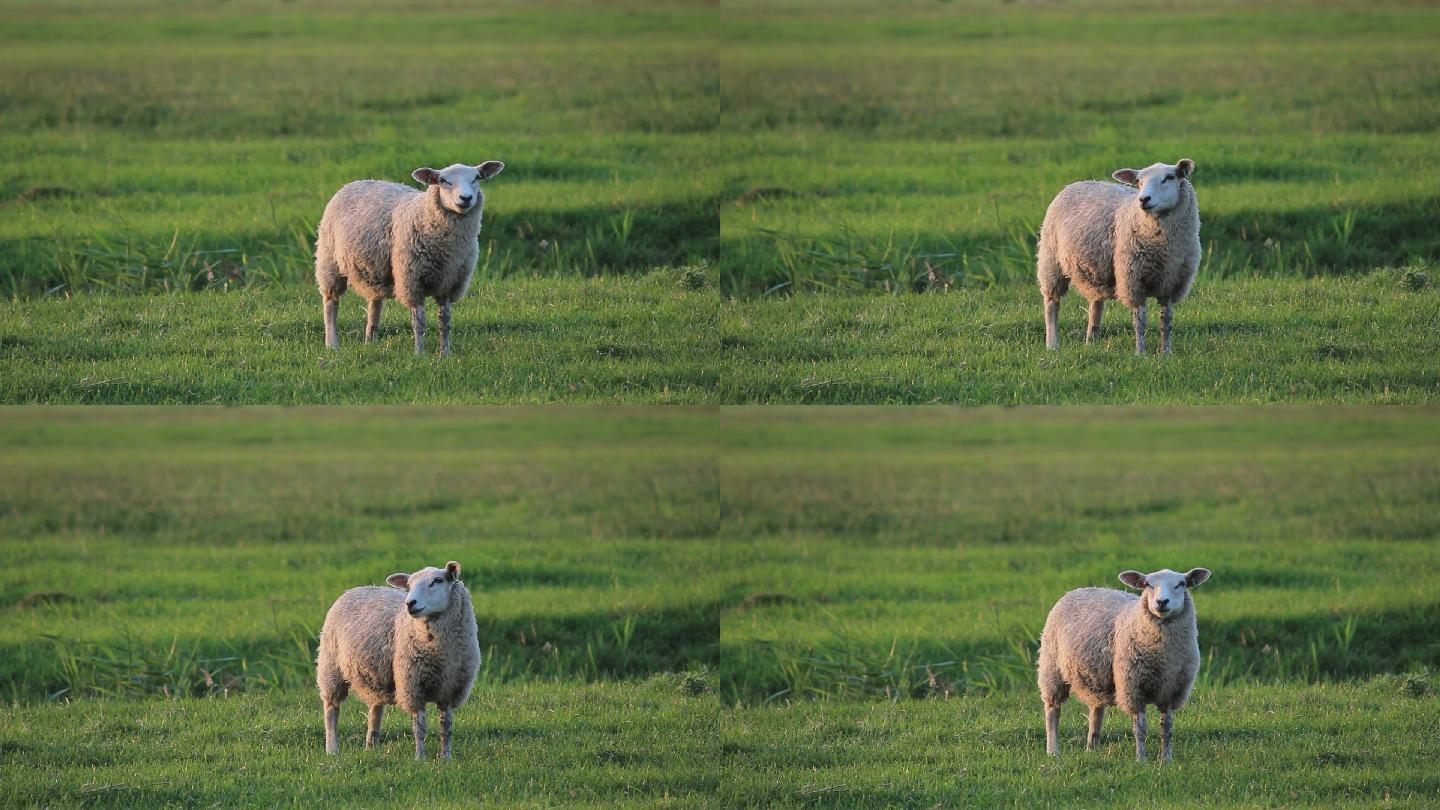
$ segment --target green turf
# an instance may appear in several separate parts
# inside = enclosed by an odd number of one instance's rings
[[[319,409],[34,409],[10,409],[0,424],[0,565],[8,573],[0,591],[0,694],[9,701],[139,694],[203,695],[237,685],[297,687],[312,682],[314,641],[328,605],[347,587],[380,583],[388,573],[458,560],[473,593],[484,653],[481,683],[627,678],[716,666],[718,591],[707,576],[672,578],[670,571],[718,571],[713,461],[705,411]]]
[[[751,704],[810,698],[906,697],[930,692],[926,667],[961,691],[1032,691],[1035,647],[1047,610],[1064,591],[1083,586],[1118,586],[1119,570],[1210,567],[1215,577],[1197,592],[1204,686],[1251,681],[1286,684],[1352,679],[1440,667],[1432,629],[1440,623],[1437,499],[1440,495],[1440,422],[1432,409],[1064,409],[1006,410],[793,408],[780,410],[727,409],[720,480],[723,537],[736,547],[727,571],[728,606],[722,617],[721,685],[726,700]]]
[[[719,794],[727,806],[932,807],[1068,807],[1181,805],[1213,807],[1374,806],[1431,807],[1440,799],[1440,779],[1435,773],[1440,705],[1430,682],[1384,677],[1358,685],[1237,686],[1201,692],[1176,718],[1174,761],[1168,766],[1135,763],[1127,718],[1111,711],[1099,750],[1083,752],[1084,712],[1073,702],[1061,717],[1062,757],[1057,763],[1045,757],[1043,723],[1039,700],[1029,693],[903,703],[814,703],[727,713],[722,728],[723,746],[731,763],[765,762],[765,766],[728,769]],[[1158,722],[1151,718],[1151,746],[1158,740]]]
[[[718,301],[711,288],[692,289],[695,277],[676,272],[660,272],[634,279],[592,278],[515,279],[474,288],[454,309],[453,355],[440,357],[433,307],[425,357],[414,356],[408,311],[393,303],[385,309],[379,341],[363,344],[364,301],[354,295],[341,299],[339,351],[324,348],[319,295],[312,287],[291,286],[166,295],[124,294],[24,300],[7,305],[0,327],[0,401],[15,403],[158,403],[285,404],[619,402],[670,403],[714,402],[719,371],[715,363]]]
[[[1061,349],[1055,354],[1045,348],[1040,296],[1033,287],[1012,285],[913,296],[815,295],[725,301],[720,317],[724,364],[716,396],[719,401],[749,403],[1147,404],[1268,403],[1432,403],[1440,391],[1440,367],[1426,359],[1440,354],[1440,296],[1434,286],[1409,286],[1403,274],[1379,273],[1361,278],[1223,280],[1201,285],[1176,309],[1172,357],[1158,356],[1158,316],[1151,319],[1149,356],[1136,358],[1130,312],[1121,305],[1108,307],[1099,343],[1085,345],[1086,302],[1078,295],[1067,296],[1061,308]]]
[[[0,781],[0,802],[7,806],[313,806],[438,805],[695,807],[715,805],[718,775],[713,766],[719,707],[715,699],[681,676],[659,676],[639,683],[533,684],[477,689],[466,706],[456,711],[452,762],[414,762],[408,716],[393,710],[387,713],[378,750],[362,750],[364,709],[353,699],[341,710],[341,755],[326,757],[319,708],[315,693],[279,692],[187,701],[104,700],[9,709],[0,715],[0,750],[6,774]],[[432,711],[429,744],[439,736]]]
[[[508,168],[488,185],[479,277],[631,273],[716,258],[715,176],[704,141],[718,116],[718,86],[709,39],[715,12],[701,3],[640,3],[578,10],[565,3],[502,2],[463,7],[431,0],[397,0],[355,5],[244,0],[219,5],[146,1],[120,7],[104,3],[7,2],[0,23],[0,149],[8,164],[0,183],[0,293],[7,297],[77,291],[230,286],[305,279],[313,275],[309,241],[328,197],[347,181],[368,177],[405,181],[417,166],[500,159]]]
[[[1068,182],[1107,177],[1117,168],[1193,158],[1206,255],[1200,277],[1346,274],[1440,258],[1435,230],[1440,172],[1434,153],[1440,66],[1433,43],[1440,30],[1440,12],[1433,5],[1349,0],[1327,2],[1190,4],[1087,2],[1042,4],[971,1],[818,3],[794,1],[727,6],[721,67],[723,187],[721,267],[725,291],[738,295],[858,288],[907,290],[924,283],[927,263],[961,284],[1032,283],[1034,234],[1050,198]]]

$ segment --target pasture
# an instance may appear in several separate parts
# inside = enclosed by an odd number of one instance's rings
[[[722,537],[731,551],[721,629],[720,692],[727,705],[721,743],[734,761],[767,763],[725,782],[727,803],[867,805],[1147,803],[1159,792],[1214,805],[1433,804],[1440,796],[1433,768],[1440,717],[1436,542],[1440,542],[1440,421],[1433,410],[1297,408],[1071,408],[1058,409],[726,409],[720,471]],[[1044,616],[1062,592],[1081,586],[1119,586],[1119,570],[1203,567],[1216,572],[1196,593],[1202,661],[1194,705],[1178,713],[1176,767],[1166,772],[1135,766],[1126,718],[1112,711],[1101,753],[1083,754],[1084,709],[1073,699],[1062,712],[1062,761],[1048,763],[1033,661]]]
[[[9,706],[0,725],[0,804],[273,803],[277,797],[363,802],[414,778],[406,717],[389,711],[384,751],[361,753],[363,704],[350,699],[342,710],[342,760],[325,761],[313,666],[315,638],[329,604],[347,587],[381,582],[388,573],[458,559],[473,593],[484,655],[473,703],[456,713],[460,780],[432,779],[436,798],[487,798],[504,803],[655,803],[713,794],[714,774],[696,760],[718,728],[716,688],[720,554],[709,414],[701,411],[410,409],[11,409],[0,423],[0,568],[0,693]]]

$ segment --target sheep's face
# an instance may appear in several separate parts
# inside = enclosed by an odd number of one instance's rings
[[[1136,188],[1135,204],[1143,210],[1153,215],[1158,215],[1175,208],[1181,201],[1181,185],[1194,171],[1194,161],[1182,158],[1176,165],[1157,163],[1141,170],[1119,169],[1111,176],[1118,181]]]
[[[456,214],[465,214],[482,208],[484,196],[478,185],[502,171],[505,165],[499,161],[487,161],[478,165],[455,164],[441,170],[424,167],[416,169],[412,174],[413,179],[428,184],[430,193],[434,195],[442,207]]]
[[[443,613],[449,606],[454,583],[459,580],[460,564],[451,560],[444,569],[427,567],[411,574],[397,573],[390,575],[386,581],[393,587],[407,591],[405,606],[409,615],[415,618],[424,618]]]
[[[1189,604],[1189,590],[1199,585],[1209,578],[1210,570],[1202,568],[1195,568],[1184,574],[1167,569],[1147,574],[1129,570],[1120,573],[1119,578],[1125,584],[1142,591],[1141,600],[1152,615],[1160,619],[1172,618],[1184,612]]]

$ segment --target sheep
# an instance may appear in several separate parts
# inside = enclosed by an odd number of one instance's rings
[[[441,713],[441,758],[451,759],[452,712],[467,701],[480,663],[477,627],[469,592],[460,579],[460,563],[450,560],[443,569],[427,567],[410,574],[394,573],[385,580],[392,587],[364,586],[345,591],[328,610],[321,633],[317,661],[317,681],[323,705],[326,753],[338,754],[338,709],[352,688],[369,707],[365,748],[378,744],[384,705],[396,703],[412,715],[416,759],[423,759],[426,730],[425,704],[435,703]]]
[[[1170,762],[1173,712],[1186,705],[1200,663],[1194,602],[1188,591],[1209,579],[1211,571],[1197,567],[1183,574],[1165,569],[1146,575],[1129,569],[1118,574],[1124,584],[1143,591],[1139,596],[1108,588],[1081,588],[1064,594],[1051,609],[1043,629],[1038,664],[1038,682],[1046,713],[1046,748],[1048,755],[1059,756],[1058,728],[1060,707],[1072,691],[1090,708],[1086,751],[1098,745],[1105,707],[1118,706],[1132,717],[1137,762],[1145,760],[1146,706],[1154,703],[1162,713],[1162,760]]]
[[[1047,348],[1058,351],[1059,302],[1072,283],[1090,302],[1086,343],[1098,339],[1104,300],[1117,298],[1132,310],[1137,355],[1145,353],[1146,301],[1154,297],[1162,307],[1162,350],[1167,356],[1171,351],[1172,306],[1187,297],[1201,257],[1199,206],[1190,180],[1195,168],[1194,160],[1182,159],[1174,165],[1157,163],[1141,170],[1123,168],[1111,174],[1121,185],[1093,180],[1074,183],[1061,190],[1047,208],[1037,245],[1037,276],[1043,301]]]
[[[425,193],[397,183],[373,180],[354,181],[342,187],[327,204],[318,229],[315,253],[317,284],[322,295],[326,347],[338,348],[337,322],[339,297],[351,286],[368,301],[365,342],[373,341],[377,336],[384,299],[396,298],[410,310],[415,353],[423,353],[426,297],[434,297],[439,307],[441,354],[450,354],[450,305],[465,295],[476,265],[484,196],[477,184],[503,171],[504,163],[492,160],[473,166],[456,163],[440,171],[426,167],[415,169],[411,177],[427,186]]]

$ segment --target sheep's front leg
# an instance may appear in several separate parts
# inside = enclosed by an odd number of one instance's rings
[[[451,320],[451,311],[449,302],[442,302],[439,307],[441,354],[448,356],[451,352],[450,334]]]
[[[1101,322],[1104,306],[1104,299],[1097,299],[1089,302],[1088,322],[1086,338],[1086,342],[1089,343],[1099,339]]]
[[[1146,715],[1143,708],[1133,715],[1133,732],[1135,741],[1136,755],[1137,761],[1142,762],[1145,760],[1145,739],[1147,731],[1146,722]]]
[[[1043,309],[1045,323],[1047,348],[1057,351],[1059,347],[1058,326],[1058,318],[1060,306],[1059,299],[1046,298],[1044,302]]]
[[[376,704],[369,707],[368,718],[367,735],[365,747],[370,748],[380,743],[380,732],[384,708],[384,704]]]
[[[1059,726],[1060,706],[1046,706],[1046,751],[1048,755],[1058,757],[1060,753],[1059,744]]]
[[[422,710],[412,714],[413,726],[413,731],[415,742],[415,758],[419,760],[424,758],[424,744],[426,733],[426,713]]]
[[[1089,714],[1089,724],[1086,749],[1087,751],[1092,750],[1099,744],[1101,731],[1105,710],[1104,706],[1099,705],[1090,707]]]
[[[338,348],[338,337],[337,324],[339,303],[338,298],[325,298],[323,302],[323,313],[325,333],[325,345],[329,348]]]
[[[448,707],[444,707],[441,713],[441,758],[448,760],[451,759],[451,747],[453,710]]]
[[[1163,303],[1162,308],[1162,353],[1167,356],[1171,354],[1172,305],[1168,301]]]
[[[326,703],[324,707],[325,746],[326,754],[338,754],[339,749],[338,742],[338,725],[339,705]]]
[[[1171,743],[1173,727],[1173,710],[1165,709],[1162,713],[1161,725],[1162,737],[1162,749],[1161,758],[1163,762],[1171,762]]]
[[[384,301],[381,297],[369,301],[367,308],[367,320],[365,336],[365,342],[373,342],[378,336],[378,329],[381,321],[381,317]]]
[[[411,307],[412,332],[414,339],[415,354],[423,354],[424,348],[425,312],[423,301],[422,301]]]
[[[1147,326],[1147,314],[1146,307],[1143,303],[1133,309],[1133,319],[1135,335],[1136,351],[1137,356],[1145,354],[1145,334]]]

